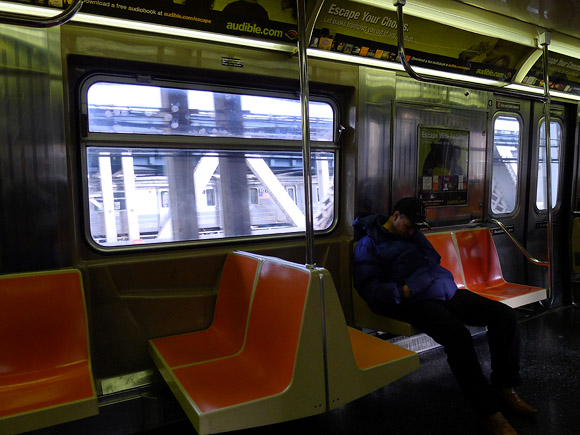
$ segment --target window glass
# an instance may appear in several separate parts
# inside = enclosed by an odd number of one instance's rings
[[[92,239],[101,246],[110,246],[187,241],[193,240],[305,231],[304,202],[295,203],[295,197],[304,197],[299,191],[304,188],[301,152],[259,151],[226,151],[183,149],[89,146],[86,150],[90,232]],[[320,202],[313,201],[315,230],[329,229],[334,219],[334,187],[335,153],[326,151],[312,151],[312,191],[320,196]]]
[[[258,197],[259,199],[258,193],[258,189],[256,188],[250,188],[250,204],[259,204],[259,202]]]
[[[256,138],[284,140],[300,140],[302,136],[301,111],[300,101],[295,99],[265,96],[236,94],[211,91],[128,84],[98,82],[91,85],[87,94],[89,131],[95,133],[112,133],[217,137]],[[334,141],[334,114],[333,107],[329,103],[312,101],[309,106],[311,141]]]
[[[551,173],[551,196],[552,208],[555,207],[558,201],[558,189],[560,158],[560,154],[562,139],[562,127],[559,121],[550,121],[550,151]],[[542,120],[539,131],[539,157],[536,200],[536,207],[540,210],[546,210],[547,199],[546,198],[546,151],[545,128],[545,121]]]
[[[493,214],[510,214],[514,212],[518,204],[519,168],[520,163],[521,127],[519,119],[514,116],[502,116],[497,117],[494,122],[492,178],[491,205],[491,210]]]
[[[296,187],[292,185],[293,186],[287,186],[286,189],[291,199],[295,202],[297,202],[296,193]]]
[[[203,193],[205,194],[207,202],[207,206],[214,206],[216,205],[215,194],[215,189],[211,188],[213,189],[205,189]]]

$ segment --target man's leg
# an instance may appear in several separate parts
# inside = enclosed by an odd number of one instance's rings
[[[494,386],[502,388],[507,387],[514,387],[522,383],[519,373],[520,367],[520,337],[518,321],[514,309],[502,303],[488,299],[467,290],[459,290],[449,303],[449,309],[460,321],[471,326],[487,326],[492,369],[491,382]]]
[[[503,403],[510,411],[522,416],[530,416],[535,414],[538,410],[521,399],[513,387],[522,383],[519,373],[520,341],[519,327],[516,314],[513,309],[504,304],[480,296],[466,290],[460,290],[450,302],[450,309],[463,321],[469,325],[488,326],[488,339],[490,351],[492,372],[491,381]]]
[[[443,346],[448,358],[448,363],[457,381],[465,395],[479,415],[484,418],[500,410],[497,400],[488,382],[483,373],[473,345],[471,334],[462,321],[456,318],[448,307],[448,302],[431,300],[429,301],[418,301],[403,307],[397,318],[410,323],[416,326]]]

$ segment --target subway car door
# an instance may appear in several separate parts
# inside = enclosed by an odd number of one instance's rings
[[[526,246],[531,255],[545,261],[548,257],[547,228],[548,228],[546,163],[549,162],[551,170],[551,205],[553,212],[552,250],[551,254],[553,291],[547,304],[561,304],[565,288],[568,284],[569,244],[568,229],[570,212],[571,182],[564,183],[564,180],[572,180],[573,158],[567,155],[573,150],[573,146],[566,146],[568,136],[574,137],[567,132],[568,119],[566,107],[562,105],[552,104],[550,114],[550,144],[548,154],[546,149],[544,104],[540,103],[533,103],[530,133],[529,183],[527,202],[527,217]],[[548,286],[548,269],[528,262],[526,266],[528,281],[530,285]]]
[[[526,228],[527,169],[531,149],[529,135],[531,119],[531,102],[497,97],[492,100],[487,155],[487,217],[500,221],[521,244],[525,244]],[[506,281],[524,283],[526,268],[524,256],[498,225],[490,224],[490,228],[501,262],[503,275]]]
[[[579,155],[580,149],[580,139],[577,132],[580,132],[580,106],[575,106],[576,120],[569,128],[574,129],[570,134],[571,140],[571,146],[574,150],[573,163],[575,168],[573,182],[571,200],[570,227],[570,265],[571,269],[570,273],[571,283],[570,302],[577,301],[580,296],[580,171]]]

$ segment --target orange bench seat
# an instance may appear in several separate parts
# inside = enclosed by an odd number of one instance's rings
[[[477,228],[454,231],[438,232],[424,234],[441,256],[441,265],[452,272],[457,288],[465,288],[484,297],[501,302],[514,308],[543,300],[548,296],[545,288],[507,282],[503,277],[498,255],[489,228]],[[412,335],[420,332],[410,324],[373,313],[353,287],[354,324],[359,327],[373,329],[399,335]]]
[[[362,370],[368,369],[383,364],[387,361],[392,361],[403,358],[414,357],[416,353],[377,338],[353,328],[349,327],[347,329],[352,348],[354,360],[357,367]]]
[[[165,379],[198,433],[203,434],[222,432],[269,424],[312,415],[325,411],[324,368],[322,346],[322,325],[320,301],[320,294],[312,287],[310,271],[305,267],[269,257],[253,256],[260,261],[259,273],[249,311],[245,342],[240,352],[223,358],[201,361],[195,356],[189,363],[176,367],[169,366],[163,352],[157,345],[159,339],[150,341],[150,347],[155,361]],[[224,272],[222,279],[238,279],[238,275],[230,270],[233,275],[226,277]],[[184,355],[190,354],[192,349],[182,349]]]
[[[250,318],[246,347],[241,354],[222,360],[190,365],[175,369],[173,374],[185,389],[201,411],[206,412],[280,393],[289,386],[292,379],[294,365],[309,279],[309,275],[280,265],[267,262],[262,267]]]
[[[187,364],[171,367],[157,344],[165,339],[150,340],[150,348],[157,366],[198,433],[204,434],[228,431],[275,423],[322,413],[376,390],[417,368],[419,364],[418,357],[415,353],[347,327],[332,279],[327,270],[311,268],[271,257],[254,255],[260,262],[258,277],[250,307],[245,343],[240,352],[227,357],[202,361],[195,357]],[[193,349],[183,349],[183,355],[191,355]],[[322,293],[327,302],[323,314]]]
[[[496,248],[489,228],[478,228],[454,232],[457,243],[457,249],[460,258],[466,285],[468,289],[485,297],[499,301],[515,308],[524,305],[540,301],[547,298],[547,292],[546,288],[506,282],[503,276],[500,263]]]
[[[419,358],[417,353],[406,349],[353,328],[347,326],[336,289],[329,272],[321,268],[325,305],[328,381],[329,409],[334,409],[385,386],[419,368]]]
[[[233,355],[241,351],[245,340],[249,310],[259,272],[260,261],[256,258],[238,252],[227,255],[220,280],[212,324],[205,330],[154,339],[151,342],[157,359],[162,358],[167,366],[174,367]]]
[[[0,276],[0,433],[16,433],[34,430],[98,414],[97,400],[91,370],[86,314],[81,276],[79,270],[64,270],[62,271],[38,272]]]
[[[466,288],[465,280],[461,262],[457,250],[454,240],[454,236],[452,232],[425,233],[426,237],[441,257],[440,264],[452,273],[454,278],[455,283],[459,289]]]

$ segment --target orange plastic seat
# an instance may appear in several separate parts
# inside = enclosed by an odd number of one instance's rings
[[[268,257],[262,257],[263,261],[250,310],[245,347],[240,352],[229,357],[202,362],[196,361],[177,367],[170,367],[161,360],[156,360],[162,374],[199,434],[228,431],[274,423],[325,412],[324,364],[322,348],[322,328],[320,298],[320,291],[312,290],[310,270],[303,266]]]
[[[20,433],[98,414],[97,401],[91,371],[86,314],[81,276],[78,270],[41,272],[0,276],[0,433]]]
[[[512,307],[517,307],[542,300],[547,297],[546,289],[537,287],[506,282],[503,277],[498,255],[489,228],[479,228],[455,232],[455,234],[465,279],[465,283],[468,289],[485,297],[502,302]]]
[[[389,343],[350,327],[347,328],[351,344],[355,363],[358,368],[362,370],[371,368],[387,362],[414,355],[416,353],[406,349]]]
[[[456,284],[458,288],[466,288],[465,284],[461,261],[458,254],[453,237],[453,232],[442,232],[440,233],[432,233],[426,234],[426,237],[441,256],[440,264],[452,273]]]
[[[174,367],[234,355],[242,349],[245,339],[250,303],[253,296],[259,270],[259,261],[257,257],[250,256],[239,252],[228,254],[221,277],[213,319],[211,326],[205,330],[151,340],[151,348],[155,358],[163,358],[167,366]]]
[[[325,305],[328,381],[329,409],[336,408],[385,386],[419,368],[419,357],[416,353],[347,326],[337,293],[330,273],[324,269],[318,269],[323,278]]]

